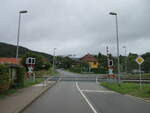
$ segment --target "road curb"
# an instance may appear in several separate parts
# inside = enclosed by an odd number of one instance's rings
[[[143,101],[149,103],[150,103],[150,100],[147,100],[136,96],[132,96],[132,95],[127,94],[125,95],[131,98],[135,98],[141,101]]]
[[[50,88],[54,86],[57,82],[58,81],[53,81],[55,82],[51,84],[51,83],[45,88],[36,96],[29,102],[21,107],[19,108],[14,112],[12,113],[21,113],[22,112],[36,100]]]
[[[136,98],[137,99],[145,102],[150,103],[150,100],[148,100],[135,96],[134,96],[127,94],[122,94],[118,92],[112,90],[110,91],[112,91],[119,94],[132,98]],[[106,88],[107,90],[111,90],[109,89],[105,87],[103,88]],[[102,85],[102,87],[103,87],[103,86]]]

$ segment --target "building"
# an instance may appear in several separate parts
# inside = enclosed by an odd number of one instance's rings
[[[97,59],[92,55],[90,54],[88,54],[86,55],[81,58],[80,59],[80,60],[88,62],[89,66],[89,71],[92,69],[97,69],[99,64]]]
[[[20,60],[19,58],[17,62],[16,58],[7,58],[3,57],[5,58],[0,58],[0,64],[17,64],[18,61],[20,63],[21,58]]]

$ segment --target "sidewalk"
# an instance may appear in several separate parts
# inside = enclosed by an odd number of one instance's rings
[[[53,86],[56,82],[57,81],[48,81],[47,85],[42,83],[41,84],[37,84],[27,88],[20,89],[16,92],[18,93],[13,94],[5,99],[0,100],[0,113],[19,113],[21,111],[30,104],[49,88]]]

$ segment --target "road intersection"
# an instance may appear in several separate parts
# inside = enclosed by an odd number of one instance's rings
[[[59,82],[45,93],[38,99],[26,109],[22,112],[25,113],[150,113],[150,103],[140,100],[136,98],[130,97],[126,95],[122,95],[118,93],[111,91],[108,90],[102,87],[97,83],[93,81],[59,81]],[[76,77],[79,75],[77,74],[76,74],[60,70],[59,69],[60,76],[69,76]]]

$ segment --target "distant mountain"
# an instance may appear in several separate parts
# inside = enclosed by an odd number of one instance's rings
[[[0,43],[0,57],[10,57],[8,58],[12,57],[16,57],[16,46],[14,45],[1,42]],[[34,53],[38,55],[41,55],[45,58],[51,61],[52,61],[53,56],[45,53],[34,51],[31,50],[21,46],[19,46],[19,56],[21,56],[28,52],[30,52]]]

